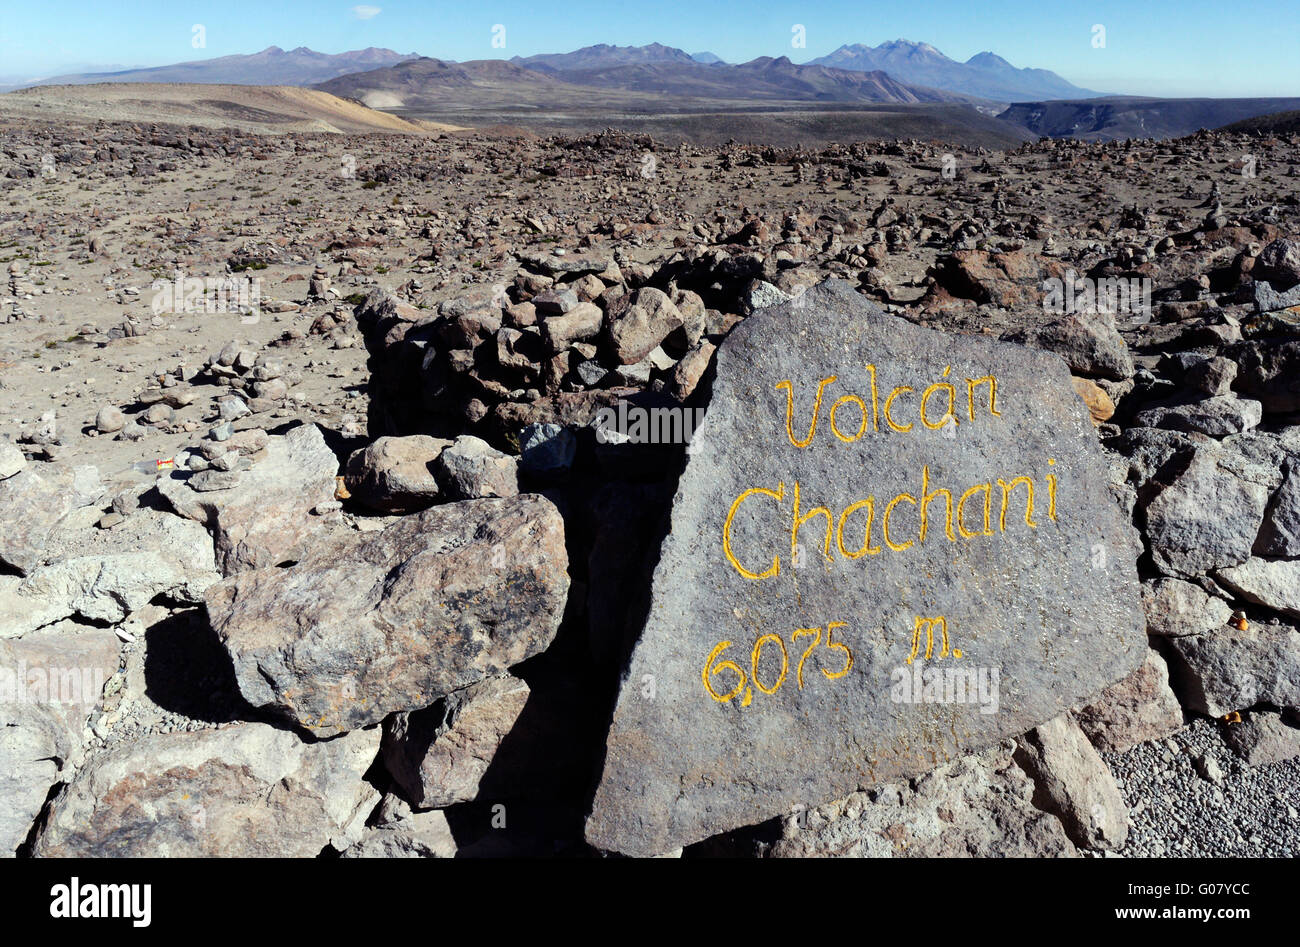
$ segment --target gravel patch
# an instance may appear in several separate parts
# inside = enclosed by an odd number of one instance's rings
[[[1164,740],[1141,744],[1121,754],[1103,754],[1130,809],[1130,835],[1122,854],[1127,857],[1293,857],[1300,855],[1300,757],[1281,763],[1251,767],[1238,758],[1224,741],[1219,723],[1200,717],[1178,734]]]

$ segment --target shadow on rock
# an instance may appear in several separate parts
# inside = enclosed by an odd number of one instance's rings
[[[151,626],[146,633],[147,647],[145,661],[146,696],[163,710],[208,723],[221,723],[239,720],[274,722],[244,700],[238,689],[232,663],[207,620],[202,608],[176,613]]]

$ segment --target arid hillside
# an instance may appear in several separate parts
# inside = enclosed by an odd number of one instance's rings
[[[286,86],[268,86],[126,83],[104,83],[72,86],[43,86],[0,95],[0,115],[54,121],[111,121],[186,124],[212,128],[233,128],[265,134],[280,134],[288,132],[325,132],[354,134],[370,132],[405,132],[415,134],[452,130],[455,126],[405,119],[317,90]]]

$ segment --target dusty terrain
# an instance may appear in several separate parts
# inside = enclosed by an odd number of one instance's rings
[[[782,152],[657,146],[649,136],[595,136],[565,140],[304,135],[266,137],[159,127],[147,133],[112,124],[96,135],[10,120],[5,132],[3,262],[22,271],[35,292],[11,294],[0,305],[16,314],[3,337],[6,389],[12,400],[0,433],[14,438],[52,409],[67,432],[91,428],[98,406],[185,362],[195,364],[233,338],[265,345],[373,286],[403,287],[426,309],[469,288],[511,283],[518,252],[565,246],[617,248],[645,262],[736,232],[752,217],[777,223],[794,213],[843,221],[824,247],[803,245],[818,267],[834,273],[859,273],[881,301],[910,306],[935,283],[927,273],[952,247],[988,241],[1034,253],[1050,242],[1056,257],[1104,252],[1131,207],[1139,206],[1156,237],[1198,225],[1212,184],[1226,208],[1262,208],[1270,195],[1291,211],[1289,173],[1298,157],[1281,142],[1248,143],[1260,152],[1259,178],[1243,178],[1235,164],[1245,144],[1086,147],[1065,143],[997,153],[912,145]],[[152,281],[226,275],[229,262],[251,261],[266,266],[243,274],[261,279],[265,311],[253,325],[236,313],[154,315]],[[151,436],[138,445],[69,435],[62,450],[97,464],[103,451],[118,468],[143,449],[162,456],[174,443]],[[345,374],[361,372],[363,349],[334,349],[310,336],[284,348],[288,358],[339,360]],[[337,384],[304,371],[306,415],[343,396]],[[314,265],[324,265],[334,279],[333,305],[302,303]],[[138,323],[138,338],[99,340],[127,320]],[[926,238],[894,238],[913,219]],[[943,178],[943,154],[952,154],[957,180]],[[54,177],[41,176],[45,153],[56,158]],[[198,404],[180,412],[178,420],[203,417]]]
[[[651,545],[673,464],[623,477],[571,453],[572,480],[519,460],[523,430],[584,429],[595,407],[636,391],[696,404],[715,344],[749,313],[834,275],[904,319],[947,331],[992,334],[1050,348],[1066,357],[1114,460],[1116,493],[1148,541],[1139,565],[1150,599],[1151,665],[1080,716],[1102,756],[1078,736],[1079,767],[1062,779],[1109,787],[1104,820],[1073,795],[1046,801],[1021,748],[1001,747],[906,786],[873,790],[731,838],[701,842],[696,854],[1298,854],[1294,709],[1300,704],[1294,597],[1229,586],[1216,542],[1248,558],[1262,519],[1283,507],[1300,406],[1289,383],[1300,298],[1260,296],[1300,285],[1300,141],[1209,133],[1162,143],[1041,142],[1000,151],[907,140],[805,148],[673,145],[621,131],[562,138],[437,131],[308,90],[260,90],[204,114],[192,88],[169,99],[190,125],[160,125],[155,107],[136,112],[141,86],[114,89],[114,112],[91,124],[39,121],[43,108],[81,108],[59,88],[0,98],[0,447],[50,482],[86,464],[98,469],[93,502],[71,508],[82,544],[155,516],[155,532],[198,521],[213,532],[217,555],[145,596],[40,597],[58,622],[11,616],[10,644],[94,634],[111,644],[112,695],[70,728],[75,746],[23,786],[33,805],[2,823],[23,853],[133,854],[95,781],[123,752],[160,799],[176,787],[152,776],[186,739],[208,740],[221,760],[332,753],[328,799],[346,797],[348,814],[304,815],[295,796],[255,842],[150,827],[178,850],[205,853],[589,854],[580,826],[625,645],[599,621],[644,580],[624,551]],[[275,729],[210,628],[199,583],[319,569],[329,595],[350,593],[311,543],[352,543],[416,516],[449,511],[446,482],[424,494],[348,458],[383,435],[481,436],[478,473],[455,481],[465,502],[508,504],[514,485],[546,491],[564,513],[566,538],[504,543],[554,615],[549,629],[530,629],[528,655],[497,661],[533,688],[525,720],[563,770],[511,781],[508,762],[495,770],[522,814],[506,833],[487,829],[494,797],[471,788],[413,812],[410,775],[376,762],[377,724],[322,743],[302,729]],[[1067,272],[1152,280],[1153,305],[1072,334],[1046,332],[1042,279]],[[1170,563],[1155,499],[1186,491],[1186,517],[1212,493],[1187,482],[1213,452],[1221,497],[1246,481],[1259,504],[1202,541],[1211,559]],[[694,338],[677,339],[681,317],[635,358],[592,341],[623,295],[653,290],[698,319]],[[175,277],[260,279],[260,297],[242,311],[172,311],[152,304]],[[241,498],[239,533],[165,484],[182,467]],[[488,710],[466,739],[490,761],[519,712],[511,694],[473,694]],[[47,550],[4,550],[0,596],[64,561],[53,525]],[[1211,798],[1220,819],[1155,820],[1169,794],[1198,807]],[[939,826],[910,849],[892,824],[872,822],[888,795],[900,824]],[[39,514],[0,496],[0,517],[10,544]],[[917,814],[952,791],[971,816],[946,826]],[[595,317],[588,335],[563,336],[554,318]],[[1292,562],[1300,551],[1276,540],[1260,562]],[[317,425],[325,447],[303,447],[299,421]],[[1013,838],[993,828],[1006,820],[1038,827]],[[276,494],[258,469],[282,472],[287,494]],[[304,605],[266,600],[266,615]],[[233,748],[239,732],[262,749]],[[504,468],[511,488],[488,485]]]

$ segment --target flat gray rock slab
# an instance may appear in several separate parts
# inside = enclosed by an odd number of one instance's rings
[[[938,765],[1026,731],[1091,698],[1138,667],[1147,650],[1131,530],[1108,491],[1106,466],[1085,406],[1072,389],[1068,367],[1058,356],[978,337],[944,335],[884,314],[840,281],[828,281],[789,303],[762,310],[733,331],[719,351],[712,403],[692,442],[654,579],[649,609],[613,715],[603,773],[585,831],[594,847],[637,855],[655,854]]]

